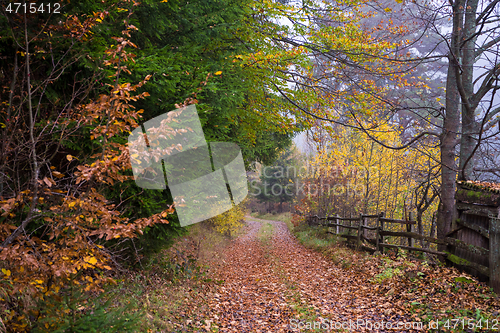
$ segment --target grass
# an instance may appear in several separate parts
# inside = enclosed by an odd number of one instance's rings
[[[274,229],[272,224],[267,222],[268,223],[262,223],[258,233],[258,238],[262,241],[266,242],[270,240],[272,234]]]
[[[259,219],[270,220],[285,222],[289,228],[293,228],[292,219],[292,215],[289,211],[284,213],[276,214],[275,215],[267,213],[267,214],[252,213],[250,214],[251,216]]]
[[[210,286],[223,282],[210,277],[209,273],[222,259],[220,250],[229,243],[230,239],[220,234],[203,223],[199,223],[190,226],[189,234],[176,240],[173,246],[153,256],[147,263],[143,263],[143,270],[125,273],[122,277],[117,287],[121,289],[121,300],[132,305],[133,310],[142,312],[140,327],[142,332],[199,332],[204,324],[200,314],[206,313],[208,309],[204,300],[210,295]]]
[[[299,225],[293,229],[293,232],[299,241],[301,243],[307,247],[315,249],[320,251],[337,245],[340,241],[338,237],[334,235],[327,232],[329,228],[325,227],[316,227],[312,228],[305,225]]]

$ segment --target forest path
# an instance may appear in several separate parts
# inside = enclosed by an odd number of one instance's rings
[[[209,300],[209,311],[203,317],[210,316],[210,324],[220,332],[316,332],[329,331],[352,332],[410,332],[410,329],[387,329],[388,321],[393,325],[410,321],[399,311],[395,311],[392,306],[379,299],[373,285],[354,272],[339,268],[321,254],[304,247],[291,235],[285,223],[247,217],[247,232],[233,241],[226,249],[218,269],[217,277],[224,281]],[[312,329],[315,322],[317,330]],[[324,326],[319,326],[322,321]]]

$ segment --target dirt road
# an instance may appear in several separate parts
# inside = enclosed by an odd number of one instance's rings
[[[221,332],[308,332],[408,332],[417,331],[403,327],[412,324],[408,318],[378,297],[371,284],[359,277],[351,270],[345,270],[335,265],[320,254],[304,247],[290,234],[287,227],[283,222],[262,220],[248,218],[247,232],[242,236],[234,240],[226,250],[218,270],[218,277],[225,282],[218,288],[209,302],[212,329]],[[399,324],[404,326],[398,329],[386,329],[390,326],[394,328]]]

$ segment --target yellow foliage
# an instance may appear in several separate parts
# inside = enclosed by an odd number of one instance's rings
[[[244,225],[243,221],[246,214],[244,203],[240,203],[239,205],[235,206],[231,209],[210,219],[210,221],[218,232],[224,235],[228,235],[229,236],[233,235],[240,230],[240,228]]]
[[[89,263],[93,265],[95,265],[97,263],[97,259],[94,257],[86,257],[85,256],[84,261]]]
[[[300,208],[304,213],[317,214],[338,214],[342,216],[364,214],[377,214],[384,211],[386,217],[401,219],[408,218],[410,212],[416,213],[416,204],[421,200],[423,193],[419,185],[427,180],[428,175],[438,168],[439,155],[438,148],[430,144],[426,145],[422,144],[414,148],[398,150],[388,149],[370,139],[362,133],[346,128],[337,128],[331,136],[331,143],[309,160],[310,166],[309,179],[305,189],[310,195],[302,200]],[[387,145],[396,147],[402,144],[399,134],[390,124],[377,125],[377,139]],[[423,214],[424,232],[429,232],[433,213],[437,208],[438,200],[434,200],[431,206]],[[438,186],[436,178],[429,176],[430,183]],[[428,194],[429,198],[433,192],[432,188]]]

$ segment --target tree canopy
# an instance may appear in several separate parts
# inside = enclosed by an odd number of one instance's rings
[[[425,227],[423,220],[434,220],[438,199],[437,236],[443,239],[455,225],[455,180],[479,179],[487,173],[498,176],[499,74],[499,37],[500,0],[412,1],[395,0],[243,1],[168,0],[22,1],[19,5],[2,2],[0,21],[0,230],[2,277],[11,298],[2,300],[8,326],[17,331],[62,327],[66,315],[62,309],[42,310],[43,305],[31,306],[20,301],[23,294],[57,299],[69,284],[85,291],[99,291],[112,280],[111,270],[137,263],[140,258],[184,231],[178,223],[170,192],[140,189],[133,181],[127,140],[129,133],[147,121],[182,106],[196,104],[207,141],[229,141],[240,145],[247,168],[254,162],[284,167],[289,163],[283,154],[297,132],[310,131],[319,149],[312,162],[326,169],[354,166],[365,173],[354,175],[321,173],[307,180],[309,187],[319,182],[345,182],[356,180],[363,188],[362,193],[340,200],[329,195],[303,198],[304,207],[330,212],[332,200],[352,210],[376,210],[383,204],[391,214],[406,214],[408,209],[416,209],[421,233]],[[274,183],[295,181],[274,175]]]

